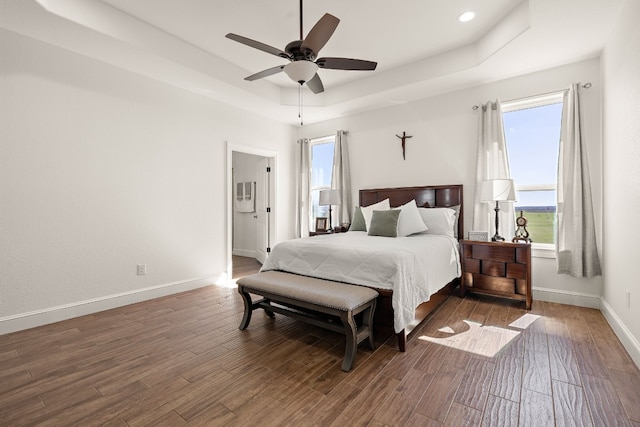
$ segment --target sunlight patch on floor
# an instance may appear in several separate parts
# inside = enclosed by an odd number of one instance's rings
[[[526,329],[537,320],[542,316],[527,313],[516,320],[509,325],[509,326],[520,329]]]
[[[225,288],[233,289],[237,288],[237,279],[233,279],[229,280],[222,280],[214,284],[217,286]]]
[[[461,347],[467,347],[464,351],[487,357],[495,357],[523,332],[509,328],[516,328],[522,330],[526,329],[542,316],[530,314],[525,314],[510,324],[508,328],[491,325],[484,325],[478,322],[462,320],[469,327],[462,331],[457,331],[450,326],[443,326],[436,331],[449,335],[442,338],[423,335],[417,339],[457,349],[461,349]],[[473,344],[468,347],[464,344]],[[484,339],[479,339],[482,334]]]

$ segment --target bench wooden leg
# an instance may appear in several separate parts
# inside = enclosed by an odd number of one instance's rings
[[[353,365],[357,350],[357,327],[350,311],[341,314],[341,319],[345,328],[346,344],[345,354],[342,366],[342,370],[346,372],[350,371]]]
[[[369,306],[364,312],[363,315],[363,326],[368,328],[369,332],[368,343],[370,349],[373,350],[376,348],[374,339],[373,330],[373,319],[375,310],[376,302],[374,299]]]
[[[249,293],[245,291],[243,287],[238,286],[238,291],[243,298],[245,310],[244,311],[243,318],[239,327],[240,330],[245,330],[249,325],[252,315],[253,310],[257,308],[263,308],[266,313],[270,318],[275,319],[275,312],[259,305],[264,302],[270,303],[270,299],[261,299],[257,301],[253,302]]]
[[[245,292],[243,288],[239,285],[238,291],[242,297],[244,302],[244,306],[245,308],[243,318],[240,324],[239,329],[244,331],[248,326],[250,322],[252,314],[253,308],[253,304],[249,293]]]
[[[270,318],[275,319],[275,314],[273,311],[266,309],[268,308],[263,308],[265,312]],[[269,304],[271,303],[271,300],[269,299],[265,299],[264,301]]]

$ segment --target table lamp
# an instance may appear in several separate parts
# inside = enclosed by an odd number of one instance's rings
[[[329,225],[327,229],[328,233],[333,231],[332,224],[332,205],[340,205],[340,190],[320,190],[319,195],[319,205],[324,206],[329,206]]]
[[[515,188],[513,180],[509,179],[492,179],[483,181],[481,189],[481,196],[482,202],[495,202],[495,233],[491,241],[504,241],[505,239],[499,235],[499,202],[512,202],[516,201],[515,192]]]

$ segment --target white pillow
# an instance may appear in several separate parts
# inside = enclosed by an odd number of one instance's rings
[[[439,234],[454,237],[454,233],[453,226],[454,228],[456,210],[446,208],[418,208],[420,214],[426,226],[428,227],[427,234]]]
[[[390,210],[390,205],[388,197],[387,199],[371,205],[365,207],[361,207],[361,211],[365,220],[366,227],[367,231],[370,229],[371,221],[374,209],[379,211],[386,210]]]
[[[411,200],[411,201],[399,207],[401,211],[398,221],[398,228],[397,233],[398,237],[402,237],[421,232],[426,231],[428,228],[422,218],[416,204],[415,200]]]

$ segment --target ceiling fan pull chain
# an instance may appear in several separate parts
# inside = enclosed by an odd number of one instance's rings
[[[303,97],[302,84],[300,84],[298,90],[299,88],[299,112],[298,116],[300,120],[300,125],[303,126]]]

